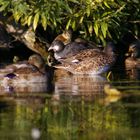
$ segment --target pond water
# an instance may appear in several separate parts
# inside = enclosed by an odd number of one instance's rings
[[[15,85],[10,85],[6,87],[0,84],[0,140],[35,140],[39,139],[44,140],[109,140],[136,140],[140,139],[140,71],[136,69],[132,69],[127,71],[113,71],[107,79],[106,76],[78,76],[70,74],[64,71],[56,70],[54,75],[54,79],[45,83],[39,83],[27,85],[23,84]],[[115,95],[107,95],[104,90],[105,85],[110,85],[114,89],[122,93],[119,96]]]

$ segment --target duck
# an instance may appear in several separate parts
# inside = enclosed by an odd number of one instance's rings
[[[98,49],[103,50],[104,47],[101,45],[99,45],[92,41],[86,40],[82,38],[78,38],[80,37],[77,38],[73,41],[80,43],[81,43],[94,49]]]
[[[96,49],[90,46],[85,43],[76,41],[74,41],[66,45],[61,41],[60,40],[56,40],[55,42],[54,40],[48,50],[51,51],[51,49],[54,53],[54,56],[56,60],[61,61],[59,60],[74,56],[75,55],[81,51],[83,50],[90,49]],[[97,47],[95,48],[99,50]]]
[[[128,52],[124,55],[126,56],[125,63],[126,68],[140,68],[140,40],[138,40],[134,42],[129,45],[128,50]]]
[[[65,69],[66,70],[73,74],[89,74],[96,75],[101,74],[106,72],[112,67],[116,60],[116,56],[115,51],[116,51],[115,46],[112,42],[108,43],[107,47],[105,47],[103,51],[101,51],[97,49],[88,49],[80,51],[80,52],[73,56],[65,59],[61,59],[61,64],[54,65],[55,68]]]
[[[117,89],[110,86],[112,85],[106,84],[104,86],[104,91],[106,95],[111,96],[120,96],[122,93]]]
[[[45,66],[45,62],[41,56],[37,54],[34,54],[29,57],[28,61],[24,60],[26,61],[22,61],[12,64],[8,65],[3,68],[0,69],[0,75],[1,83],[5,84],[14,83],[18,84],[21,83],[27,83],[25,84],[31,83],[46,82],[47,78],[46,77]]]
[[[66,30],[62,32],[64,33],[57,35],[59,36],[56,36],[54,40],[53,41],[53,42],[58,41],[64,42],[62,43],[65,45],[66,45],[70,43],[72,39],[72,30],[68,29],[70,30]]]

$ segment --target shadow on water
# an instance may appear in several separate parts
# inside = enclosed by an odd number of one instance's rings
[[[44,84],[40,85],[39,83],[34,85],[30,85],[21,87],[18,85],[14,87],[13,94],[7,94],[10,91],[5,91],[2,87],[0,92],[4,91],[0,98],[0,139],[8,139],[13,140],[24,139],[28,140],[33,139],[39,139],[58,140],[66,140],[70,139],[75,140],[79,139],[82,140],[102,139],[106,140],[119,139],[121,140],[126,139],[139,139],[140,135],[139,131],[140,129],[140,103],[139,105],[140,99],[140,82],[137,76],[130,77],[133,75],[126,72],[123,77],[121,72],[114,72],[112,76],[110,77],[110,81],[105,78],[107,77],[99,76],[78,76],[72,75],[64,71],[56,70],[54,74],[54,79],[49,78],[51,80]],[[107,96],[104,92],[104,86],[108,84],[122,93],[122,96]],[[36,134],[32,133],[35,131]],[[2,95],[6,94],[6,96]]]

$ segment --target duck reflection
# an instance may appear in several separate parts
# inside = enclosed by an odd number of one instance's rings
[[[78,75],[72,75],[68,73],[64,72],[66,71],[60,71],[59,69],[59,73],[61,73],[61,75],[57,75],[57,69],[55,75],[56,76],[55,89],[55,95],[58,99],[57,95],[63,95],[63,96],[67,95],[71,96],[72,95],[79,96],[83,95],[89,97],[93,95],[103,95],[103,92],[104,86],[107,82],[108,83],[106,78],[101,76]],[[65,76],[61,76],[63,72]]]
[[[39,83],[32,83],[28,84],[24,83],[17,84],[13,84],[1,85],[0,83],[0,94],[9,93],[22,93],[26,94],[31,93],[49,93],[53,91],[54,90],[54,86],[52,82],[51,80],[50,82],[49,78],[47,82]]]
[[[140,69],[138,68],[133,68],[129,69],[126,69],[126,74],[129,79],[134,80],[140,80]]]
[[[4,82],[3,78],[1,78],[0,89],[0,93],[1,95],[5,93],[26,93],[24,94],[28,93],[26,94],[31,93],[49,93],[53,91],[54,89],[53,79],[54,71],[50,68],[48,66],[45,74],[45,79],[44,83],[42,80],[42,82],[38,81],[34,82],[10,82],[8,81]],[[24,74],[24,76],[28,77],[29,76],[30,78],[30,74]],[[32,75],[31,76],[32,78]]]

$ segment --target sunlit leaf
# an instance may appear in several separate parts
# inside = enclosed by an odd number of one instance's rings
[[[66,29],[69,29],[70,23],[71,23],[71,19],[67,22]]]
[[[95,22],[94,25],[94,30],[96,35],[98,36],[99,25],[98,22]]]
[[[5,11],[5,9],[9,4],[9,2],[5,2],[0,8],[0,12],[2,12],[4,9]],[[1,4],[0,3],[0,5],[1,5]]]
[[[33,29],[36,30],[37,25],[38,25],[40,13],[38,12],[37,12],[34,17],[33,24]]]
[[[74,3],[79,4],[79,1],[77,0],[67,0]]]
[[[41,22],[44,29],[45,30],[46,30],[47,24],[47,19],[45,15],[43,13],[41,16]]]
[[[72,28],[75,29],[76,29],[76,24],[75,19],[72,23]]]
[[[80,19],[79,23],[81,24],[83,21],[84,17],[83,15]]]
[[[110,8],[110,7],[106,1],[104,1],[104,5],[108,8]]]
[[[89,5],[86,10],[87,16],[88,17],[89,17],[91,10]]]
[[[89,22],[88,25],[88,30],[91,35],[93,31],[93,27],[92,22]]]
[[[104,39],[106,36],[107,31],[108,27],[108,24],[104,22],[102,22],[101,25],[101,29]]]
[[[15,12],[14,13],[14,17],[16,21],[19,21],[20,17],[21,19],[22,14],[17,11]]]
[[[28,26],[30,26],[32,22],[33,16],[32,15],[28,17],[28,21],[27,22]]]

